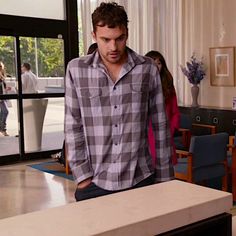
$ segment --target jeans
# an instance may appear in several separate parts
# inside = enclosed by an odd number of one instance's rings
[[[0,131],[6,131],[6,122],[8,114],[9,113],[8,110],[7,106],[6,101],[2,100],[0,102]]]
[[[115,193],[123,191],[146,186],[153,184],[154,184],[154,175],[152,175],[147,178],[143,180],[134,186],[128,189],[121,190],[115,191],[111,191],[103,189],[92,183],[90,185],[83,189],[79,189],[77,188],[75,192],[75,197],[76,201],[80,201],[88,199],[106,195]]]

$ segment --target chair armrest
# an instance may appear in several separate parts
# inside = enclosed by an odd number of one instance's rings
[[[195,127],[207,128],[211,130],[211,134],[215,134],[216,132],[216,126],[214,125],[203,124],[193,123],[192,126]]]
[[[180,150],[176,150],[176,152],[179,158],[187,158],[187,175],[179,173],[177,173],[176,171],[175,176],[178,178],[186,180],[191,183],[193,182],[193,175],[192,170],[193,168],[192,164],[193,166],[193,157],[192,153],[186,151]]]
[[[234,148],[235,150],[236,148],[236,147],[233,141],[233,143],[232,143],[229,139],[229,144],[227,144],[227,145],[228,152],[229,150],[231,154],[232,153]]]
[[[179,128],[178,131],[181,132],[190,132],[190,129],[183,128]]]
[[[229,136],[229,145],[233,145],[234,144],[235,136]]]
[[[188,158],[192,156],[192,153],[188,152],[189,151],[180,150],[176,150],[177,159],[178,158]]]
[[[190,152],[182,150],[176,150],[176,154],[181,156],[182,158],[183,156],[186,157],[190,155]]]
[[[227,144],[227,147],[228,149],[235,148],[235,145],[233,144]]]

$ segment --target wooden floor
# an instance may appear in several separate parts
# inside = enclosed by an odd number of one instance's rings
[[[18,164],[0,167],[0,219],[13,216],[27,213],[40,210],[54,207],[64,205],[75,201],[74,198],[75,185],[74,182],[64,178],[55,176],[54,175],[42,172],[27,166],[29,164],[40,162],[38,159],[38,161],[23,163],[25,164]]]

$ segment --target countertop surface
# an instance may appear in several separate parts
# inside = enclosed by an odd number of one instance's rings
[[[232,194],[180,181],[175,180],[167,182],[105,196],[50,209],[40,211],[0,220],[0,235],[9,236],[17,236],[21,235],[28,236],[50,236],[55,235],[59,236],[72,235],[110,235],[114,236],[119,235],[125,236],[136,235],[152,235],[165,232],[192,223],[229,211],[232,206]]]

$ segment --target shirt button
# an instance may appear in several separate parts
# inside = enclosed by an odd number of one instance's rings
[[[115,123],[115,127],[118,127],[117,123],[116,125]]]
[[[118,144],[119,143],[115,143],[116,147]]]
[[[113,89],[116,90],[116,86],[115,85]]]
[[[115,104],[114,108],[116,109],[117,107]]]

